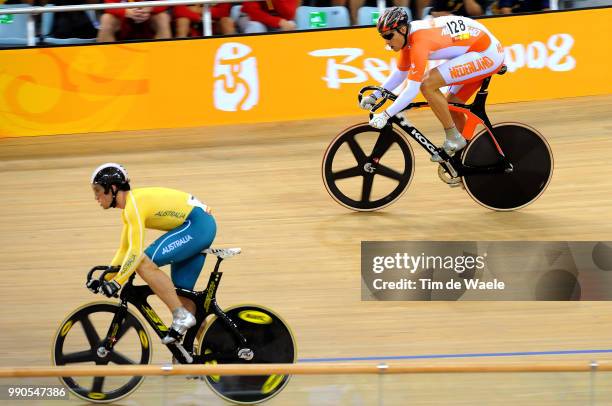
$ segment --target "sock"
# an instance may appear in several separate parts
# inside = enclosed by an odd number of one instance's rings
[[[455,126],[453,126],[445,130],[446,138],[446,139],[450,140],[454,140],[463,136],[459,133]]]

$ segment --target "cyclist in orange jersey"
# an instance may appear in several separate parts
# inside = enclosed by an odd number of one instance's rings
[[[485,78],[492,75],[501,68],[504,58],[503,48],[498,40],[480,23],[467,17],[447,16],[410,22],[405,9],[394,7],[385,10],[378,20],[377,27],[388,48],[400,54],[397,70],[393,72],[381,86],[388,90],[393,90],[406,80],[407,84],[394,103],[381,113],[375,114],[370,121],[371,126],[379,129],[385,126],[389,118],[401,112],[416,96],[420,90],[444,128],[446,135],[443,147],[447,154],[451,155],[465,147],[466,141],[461,135],[465,122],[465,115],[449,111],[448,101],[461,103],[465,103],[480,86]],[[361,99],[360,107],[369,110],[380,96],[379,91]],[[435,68],[427,70],[428,60],[448,60]],[[439,89],[446,86],[450,86],[447,99]],[[434,162],[441,161],[440,155],[436,154],[431,157]]]

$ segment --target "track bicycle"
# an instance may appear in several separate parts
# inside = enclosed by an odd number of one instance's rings
[[[410,103],[402,112],[391,118],[382,130],[375,129],[367,123],[361,123],[344,130],[331,142],[323,157],[322,170],[323,181],[328,192],[334,200],[345,207],[358,211],[374,211],[390,205],[403,195],[412,181],[414,170],[414,155],[406,135],[411,137],[432,156],[437,153],[442,159],[438,166],[439,178],[452,187],[461,185],[476,202],[489,209],[501,211],[517,210],[535,201],[546,189],[551,179],[553,170],[553,157],[551,149],[545,138],[536,130],[526,124],[507,122],[492,125],[485,111],[485,106],[491,77],[487,77],[483,82],[472,104],[449,103],[450,110],[462,113],[466,116],[466,123],[462,134],[468,142],[467,146],[457,154],[451,156],[430,141],[406,119],[405,112],[411,109],[429,106],[427,102]],[[368,86],[361,89],[358,98],[360,102],[366,92],[379,90],[382,99],[371,108],[370,117],[388,100],[396,101],[397,95],[381,87]],[[504,65],[497,74],[503,74],[507,71]],[[477,125],[485,127],[474,135]],[[377,188],[373,187],[376,178]]]
[[[256,305],[240,305],[221,310],[217,303],[216,294],[222,274],[219,270],[221,261],[241,253],[240,248],[220,249],[209,248],[200,253],[216,255],[217,261],[204,291],[193,291],[176,287],[177,295],[191,299],[196,305],[196,324],[186,332],[183,341],[168,344],[167,348],[180,364],[215,364],[296,363],[296,346],[293,334],[283,319],[270,309]],[[160,339],[167,335],[169,329],[147,302],[147,297],[154,294],[148,285],[133,285],[134,273],[119,293],[120,303],[107,302],[96,302],[87,304],[72,312],[61,324],[54,338],[52,352],[53,365],[69,365],[79,363],[93,363],[97,365],[150,364],[152,359],[151,337],[141,321],[127,305],[131,304],[137,309]],[[215,393],[230,402],[242,404],[261,403],[278,394],[288,383],[289,375],[264,375],[260,376],[207,376],[202,378]],[[64,385],[76,396],[91,402],[102,403],[117,401],[135,391],[143,380],[143,376],[125,377],[109,377],[80,378],[60,377]],[[106,266],[96,266],[88,272],[87,281],[91,281],[97,271],[103,271],[97,278],[101,283],[107,273],[116,271]],[[204,322],[209,315],[213,315],[212,320]]]

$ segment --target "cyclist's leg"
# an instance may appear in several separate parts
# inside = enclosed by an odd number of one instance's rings
[[[210,245],[216,231],[216,226],[214,222],[214,218],[199,207],[195,207],[182,225],[166,233],[159,238],[145,250],[145,255],[150,258],[150,262],[157,268],[166,265],[183,261],[198,254],[203,249]],[[151,287],[169,307],[173,314],[172,328],[182,334],[191,326],[195,324],[195,319],[192,313],[186,310],[179,299],[173,284],[164,273],[165,278],[163,283]],[[161,272],[157,269],[159,273],[155,273],[150,269],[144,269],[147,276],[156,275],[154,282],[159,282],[162,278],[158,276]],[[180,286],[188,289],[194,286]],[[143,277],[148,284],[147,278]],[[156,291],[156,287],[160,292]]]
[[[216,234],[216,224],[213,216],[207,213],[197,206],[188,218],[192,221],[192,234],[196,237],[177,248],[174,254],[171,269],[172,280],[175,286],[185,289],[192,290],[200,274],[205,261],[206,255],[201,254],[201,251],[211,246]]]
[[[469,52],[452,59],[431,70],[424,82],[424,95],[428,100],[432,109],[447,130],[449,123],[454,129],[455,125],[453,118],[458,119],[463,126],[463,119],[458,115],[454,118],[448,109],[448,102],[439,91],[439,87],[450,85],[470,84],[463,94],[474,93],[472,87],[479,86],[476,83],[493,74],[501,67],[504,59],[503,50],[497,41],[491,41],[489,47],[481,52]],[[447,139],[444,146],[446,150],[457,150],[463,148],[466,143],[463,137],[458,138],[458,128],[454,134],[455,140],[449,137],[449,131],[447,131]],[[437,92],[433,90],[438,85]],[[426,92],[431,96],[431,101]]]
[[[136,271],[151,288],[156,295],[167,305],[171,312],[175,312],[177,308],[181,307],[181,303],[179,300],[172,282],[168,275],[159,269],[158,265],[151,261],[151,259],[145,254]]]
[[[421,92],[428,102],[430,107],[445,129],[452,127],[453,123],[448,107],[448,103],[445,97],[440,90],[440,88],[446,86],[445,80],[436,67],[426,73],[420,88]]]
[[[199,207],[195,207],[182,225],[168,232],[160,237],[145,250],[145,254],[150,258],[153,263],[159,267],[173,263],[173,281],[176,282],[174,275],[174,270],[178,264],[193,257],[198,256],[201,251],[211,245],[216,233],[216,226],[214,218]],[[174,285],[182,288],[191,289],[195,283],[201,269],[195,271],[194,279],[184,283]]]
[[[156,264],[145,254],[136,271],[150,287],[157,296],[166,304],[172,313],[173,321],[170,328],[177,333],[177,337],[184,335],[189,328],[196,324],[195,316],[184,307],[179,299],[171,280],[167,275],[158,268],[162,264]],[[169,334],[162,339],[162,343],[168,344],[177,340],[173,335]]]
[[[171,275],[174,286],[180,287],[186,289],[193,290],[193,288],[203,267],[205,260],[205,255],[197,255],[182,261],[173,263],[171,266]],[[191,300],[185,297],[179,296],[178,298],[185,308],[193,314],[195,314],[195,303]]]
[[[182,306],[171,280],[168,275],[158,268],[174,262],[177,249],[183,244],[194,239],[192,221],[188,218],[184,223],[174,229],[169,231],[160,237],[149,246],[144,252],[145,256],[137,270],[139,274],[152,289],[168,307],[173,313]]]
[[[445,133],[445,139],[443,147],[447,154],[452,155],[457,151],[462,149],[467,143],[459,131],[456,127],[448,107],[448,102],[446,98],[439,89],[445,86],[446,82],[436,67],[427,73],[421,85],[421,91],[428,102],[430,107],[438,119],[442,123]],[[438,154],[434,154],[430,159],[436,163],[442,160]]]
[[[427,73],[421,85],[421,92],[427,100],[431,109],[442,124],[445,132],[445,140],[443,144],[444,149],[448,155],[452,155],[457,151],[461,150],[467,143],[459,131],[456,127],[448,107],[448,102],[446,98],[439,89],[447,84],[437,68],[433,68]],[[439,163],[442,159],[437,153],[431,156],[431,161]]]
[[[180,247],[171,266],[171,275],[174,286],[189,290],[193,290],[197,280],[203,268],[206,257],[201,251],[211,246],[216,234],[216,225],[214,217],[197,207],[198,212],[194,215],[190,215],[193,225],[193,233],[197,235],[197,238]],[[183,305],[190,313],[195,314],[196,308],[194,302],[187,298],[180,296],[178,298]]]

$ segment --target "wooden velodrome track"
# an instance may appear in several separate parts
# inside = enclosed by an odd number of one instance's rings
[[[253,125],[4,139],[0,140],[0,266],[2,278],[0,285],[0,366],[49,365],[51,339],[63,318],[78,305],[97,299],[84,288],[85,272],[93,265],[108,263],[114,252],[120,233],[119,211],[102,211],[94,200],[88,183],[91,171],[102,162],[115,161],[127,166],[134,187],[157,185],[187,190],[212,207],[219,226],[215,246],[241,246],[244,254],[223,264],[224,275],[219,294],[220,305],[254,302],[276,309],[293,326],[302,360],[337,358],[386,357],[437,354],[552,352],[548,355],[427,359],[403,361],[415,363],[510,363],[518,361],[612,360],[612,353],[557,354],[564,351],[612,349],[612,305],[606,302],[361,302],[360,297],[360,241],[365,240],[610,240],[612,236],[612,96],[603,96],[490,106],[489,113],[493,122],[519,120],[538,128],[548,139],[555,155],[555,173],[548,189],[537,202],[518,212],[491,212],[475,204],[462,189],[451,189],[438,179],[434,166],[415,144],[416,174],[408,192],[398,202],[377,213],[353,213],[333,202],[323,187],[320,171],[321,157],[334,134],[365,117]],[[369,376],[295,377],[283,393],[269,403],[279,405],[378,405],[378,390],[382,390],[385,405],[448,404],[594,404],[612,404],[611,374],[597,374],[593,393],[589,374],[558,373],[516,374],[421,375]],[[121,404],[223,404],[200,382],[152,377]],[[437,142],[441,137],[439,126],[428,110],[410,113],[415,125]],[[169,362],[169,354],[155,342],[154,362]],[[58,383],[55,379],[13,380],[3,382]],[[146,240],[151,241],[160,234],[150,231]],[[201,277],[196,287],[204,287],[207,277]]]

